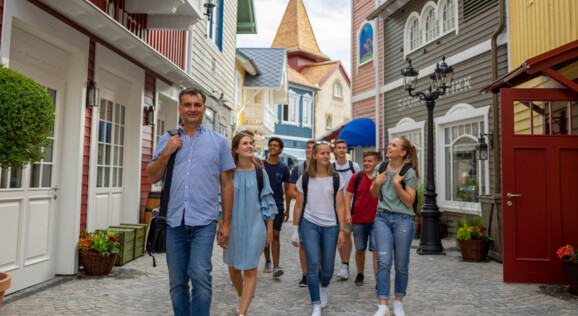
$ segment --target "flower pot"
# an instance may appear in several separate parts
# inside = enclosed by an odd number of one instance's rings
[[[562,260],[562,263],[563,267],[566,277],[567,280],[570,285],[569,292],[575,295],[578,295],[578,262],[577,262],[570,260]]]
[[[3,298],[4,298],[4,294],[7,289],[10,288],[11,284],[11,277],[9,274],[2,272],[0,272],[0,310],[1,310]]]
[[[110,274],[112,270],[117,254],[115,253],[111,254],[107,256],[97,253],[84,251],[80,251],[80,259],[81,263],[84,267],[85,275],[90,276],[102,276]]]
[[[458,241],[462,255],[463,260],[469,262],[478,262],[485,261],[488,253],[490,242],[489,240],[462,240],[458,239]]]

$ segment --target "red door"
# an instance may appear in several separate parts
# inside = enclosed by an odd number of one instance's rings
[[[503,218],[504,282],[545,283],[564,283],[565,279],[561,264],[556,252],[563,244],[571,243],[578,247],[578,95],[567,89],[501,89],[502,142]]]

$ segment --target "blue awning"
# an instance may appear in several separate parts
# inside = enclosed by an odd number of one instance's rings
[[[348,123],[341,131],[338,138],[346,141],[349,147],[360,146],[375,146],[375,137],[376,129],[375,124],[372,119],[366,118],[359,118],[361,119],[356,119]]]

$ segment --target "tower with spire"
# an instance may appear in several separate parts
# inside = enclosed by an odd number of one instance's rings
[[[341,62],[334,61],[320,50],[303,0],[289,0],[284,14],[272,44],[273,48],[286,48],[287,53],[289,88],[289,105],[279,105],[279,122],[276,126],[275,134],[282,137],[286,135],[303,135],[303,140],[310,138],[317,138],[331,130],[335,127],[351,119],[350,84],[350,79]],[[300,117],[298,121],[284,121],[282,117],[290,112]],[[295,130],[298,127],[312,129],[312,135],[305,136],[305,132]],[[312,93],[313,99],[311,105],[304,94]],[[297,148],[305,148],[305,143],[296,144]],[[297,101],[297,105],[291,103]]]

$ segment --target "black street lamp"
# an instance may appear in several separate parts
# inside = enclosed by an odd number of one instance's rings
[[[442,96],[451,85],[453,78],[453,69],[445,63],[445,57],[442,57],[442,62],[436,65],[434,72],[429,75],[430,81],[429,91],[412,93],[417,87],[418,72],[411,66],[411,60],[408,60],[408,68],[400,70],[404,80],[404,86],[411,97],[418,97],[422,100],[426,101],[426,105],[428,113],[428,135],[427,158],[427,180],[425,198],[425,202],[421,211],[422,223],[420,242],[417,253],[421,255],[441,255],[445,254],[441,242],[439,228],[439,221],[440,213],[437,205],[436,198],[434,175],[433,142],[433,112],[435,105],[435,100]]]

